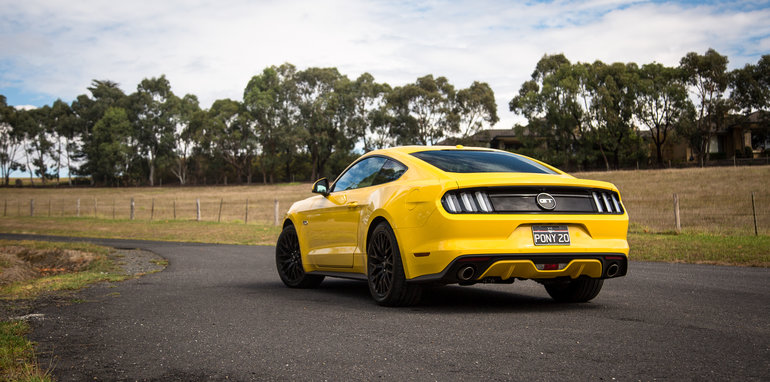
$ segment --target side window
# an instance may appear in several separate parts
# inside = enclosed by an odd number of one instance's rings
[[[388,159],[382,167],[377,175],[374,180],[373,185],[381,184],[393,181],[399,178],[407,169],[405,166],[400,163],[393,160]]]
[[[334,192],[371,186],[387,159],[382,157],[371,157],[360,161],[343,174],[334,184],[332,192]]]

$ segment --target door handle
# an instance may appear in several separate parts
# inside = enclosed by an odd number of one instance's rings
[[[345,205],[349,208],[355,208],[359,206],[359,204],[357,202],[353,201],[354,202],[349,202]]]

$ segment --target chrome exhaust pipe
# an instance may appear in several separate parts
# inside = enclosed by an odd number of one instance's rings
[[[475,272],[475,270],[473,266],[464,266],[466,267],[461,267],[457,273],[457,278],[461,281],[468,281],[474,276]]]
[[[607,277],[614,277],[618,275],[620,269],[617,263],[611,263],[607,270]]]

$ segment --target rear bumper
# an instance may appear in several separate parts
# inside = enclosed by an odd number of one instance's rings
[[[620,256],[626,260],[629,253],[627,238],[628,215],[571,214],[449,214],[439,205],[420,227],[398,227],[395,231],[400,247],[407,280],[452,280],[439,275],[450,272],[452,267],[463,259],[474,257],[489,257],[489,263],[472,264],[476,268],[476,275],[480,276],[487,272],[489,276],[505,276],[509,266],[515,266],[509,277],[532,278],[550,278],[566,276],[606,277],[609,264],[604,256]],[[570,238],[570,245],[534,245],[532,225],[564,225],[568,227]],[[537,272],[536,264],[549,264],[570,263],[574,260],[581,260],[567,270]],[[488,269],[493,263],[504,261],[525,261],[525,263],[503,263],[495,265],[494,269]],[[582,260],[598,260],[600,271],[596,266]],[[576,271],[578,266],[583,266],[582,270]],[[561,261],[549,261],[556,258]]]
[[[524,279],[547,280],[547,279],[588,277],[604,279],[625,276],[628,269],[628,260],[626,255],[622,253],[577,254],[552,253],[548,254],[536,253],[538,254],[520,254],[470,255],[458,257],[439,273],[419,276],[407,281],[411,283],[433,283],[442,284],[511,281],[517,278]],[[473,269],[472,276],[468,279],[464,280],[460,278],[461,271],[469,267]],[[546,270],[544,265],[559,265],[559,269]]]

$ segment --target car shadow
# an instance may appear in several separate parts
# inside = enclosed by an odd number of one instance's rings
[[[418,305],[404,308],[397,308],[390,311],[433,313],[521,313],[549,311],[581,311],[599,309],[602,305],[595,303],[558,303],[547,297],[522,294],[514,292],[494,290],[477,286],[464,286],[451,285],[447,286],[429,286],[425,287],[421,301]],[[271,294],[296,300],[320,302],[359,309],[365,309],[375,311],[388,308],[378,306],[371,298],[366,282],[353,280],[327,279],[319,287],[310,289],[291,289],[278,282],[262,282],[258,284],[251,284],[249,288],[269,289]]]

